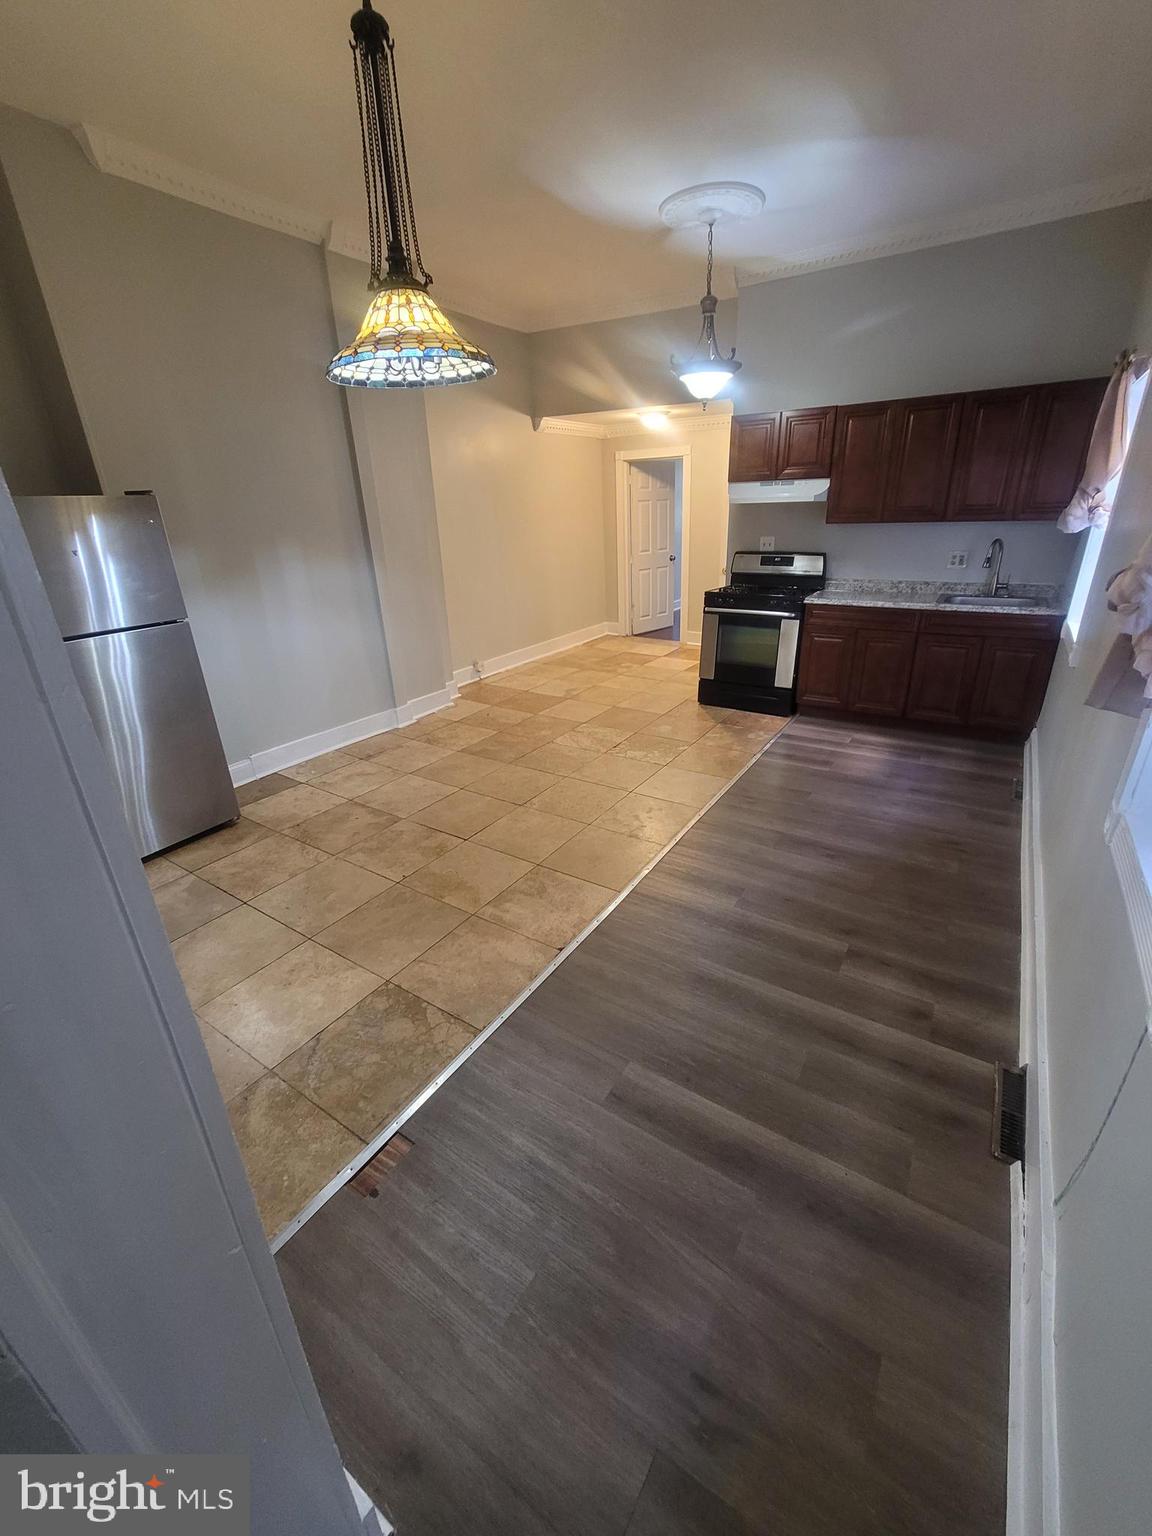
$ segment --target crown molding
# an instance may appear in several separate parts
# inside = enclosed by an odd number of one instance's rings
[[[348,220],[332,220],[262,196],[83,122],[71,130],[91,165],[98,170],[282,234],[314,243],[366,264],[370,258],[366,242]],[[482,298],[457,291],[436,295],[443,308],[513,329],[524,329],[515,317],[494,313]]]
[[[776,259],[747,261],[717,274],[717,291],[721,299],[733,297],[740,289],[769,281],[943,245],[1152,199],[1151,169],[1080,183],[1040,196],[992,205],[954,218],[910,224],[870,236],[801,249]],[[368,253],[362,234],[347,220],[336,220],[262,196],[87,123],[71,129],[90,164],[98,170],[292,237],[302,239],[367,264]],[[698,307],[701,289],[697,285],[600,304],[594,311],[587,304],[555,305],[518,315],[492,306],[482,295],[457,288],[435,295],[445,309],[523,333],[642,317],[666,311]]]
[[[909,224],[862,239],[810,247],[776,260],[738,264],[735,272],[738,289],[821,270],[969,240],[1152,199],[1152,167],[1132,173],[1080,183],[1039,196],[991,205],[948,219]]]
[[[326,238],[328,223],[301,210],[253,193],[88,124],[79,124],[71,130],[90,163],[98,170],[293,237],[319,244]]]
[[[543,417],[536,422],[535,429],[538,433],[549,435],[558,435],[583,438],[604,439],[608,437],[609,433],[606,424],[582,422],[561,417]]]

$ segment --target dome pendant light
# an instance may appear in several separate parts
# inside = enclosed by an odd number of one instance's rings
[[[407,388],[437,386],[490,377],[497,370],[490,355],[462,338],[428,292],[432,279],[423,265],[415,221],[400,108],[392,38],[386,20],[372,9],[371,0],[365,0],[351,20],[355,80],[361,132],[368,216],[371,304],[354,342],[337,353],[327,368],[327,378],[340,385],[373,388]]]
[[[703,410],[729,384],[741,367],[734,347],[726,357],[719,350],[716,339],[715,320],[718,301],[712,291],[714,226],[722,218],[752,217],[763,209],[765,199],[762,190],[747,183],[728,182],[700,184],[672,195],[660,205],[660,217],[673,229],[702,223],[707,226],[706,293],[699,303],[703,319],[700,336],[694,353],[683,363],[671,358],[672,371],[694,397],[702,402]]]
[[[718,301],[712,291],[714,222],[708,221],[706,292],[700,303],[703,320],[700,337],[693,355],[681,365],[673,355],[671,359],[672,370],[692,395],[701,401],[704,409],[732,379],[742,366],[736,359],[735,346],[725,359],[718,350],[715,329],[715,317]]]

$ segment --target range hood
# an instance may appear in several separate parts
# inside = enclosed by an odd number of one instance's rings
[[[816,479],[779,480],[757,482],[741,482],[728,484],[730,503],[826,503],[830,482],[828,478]]]

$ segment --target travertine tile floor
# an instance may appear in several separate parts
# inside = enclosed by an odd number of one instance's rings
[[[698,650],[684,645],[633,637],[604,639],[463,688],[452,707],[403,728],[325,755],[241,789],[241,821],[148,861],[146,869],[222,1090],[268,1233],[278,1232],[554,959],[743,767],[786,722],[779,718],[701,707],[695,702]]]

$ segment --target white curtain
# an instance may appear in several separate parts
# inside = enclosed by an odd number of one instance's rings
[[[1115,574],[1107,583],[1108,608],[1119,617],[1119,631],[1085,699],[1089,705],[1137,717],[1152,697],[1152,536],[1130,564]],[[1091,526],[1104,527],[1107,520],[1145,389],[1143,382],[1149,367],[1149,357],[1123,354],[1106,391],[1091,441],[1083,480],[1072,503],[1059,520],[1059,527],[1074,532]]]
[[[1082,479],[1072,500],[1058,520],[1058,525],[1063,531],[1075,533],[1090,527],[1103,527],[1107,523],[1114,493],[1134,424],[1134,412],[1131,399],[1133,384],[1148,370],[1149,358],[1124,351],[1118,360],[1101,404],[1091,438]]]

